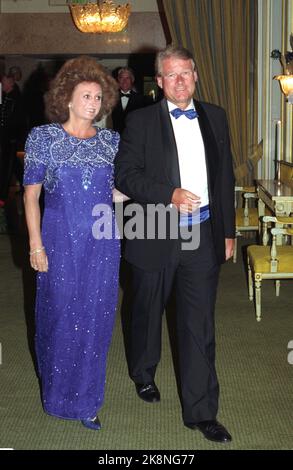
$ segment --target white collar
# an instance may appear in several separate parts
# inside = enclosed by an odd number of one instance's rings
[[[167,103],[169,111],[170,112],[174,109],[178,108],[178,105],[176,105],[170,101],[168,100],[167,99]],[[193,100],[191,99],[190,103],[189,104],[185,109],[185,110],[194,109],[195,109]]]

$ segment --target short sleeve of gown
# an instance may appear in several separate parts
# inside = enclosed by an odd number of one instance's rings
[[[43,183],[45,178],[47,167],[49,154],[48,149],[48,143],[46,137],[47,132],[44,127],[34,127],[31,131],[27,139],[25,146],[24,171],[24,185],[30,185],[34,184]]]

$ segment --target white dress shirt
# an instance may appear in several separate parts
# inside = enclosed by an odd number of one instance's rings
[[[181,188],[190,191],[200,198],[201,202],[200,207],[203,207],[209,204],[207,179],[207,175],[204,145],[198,121],[198,118],[190,119],[183,115],[176,119],[171,113],[170,115],[177,147],[181,184]],[[176,108],[177,106],[167,100],[169,112]],[[193,101],[192,100],[186,109],[194,109]]]
[[[121,105],[123,110],[125,110],[127,106],[129,100],[129,96],[121,96]],[[129,90],[125,92],[121,90],[122,93],[129,93],[132,91],[130,90]]]

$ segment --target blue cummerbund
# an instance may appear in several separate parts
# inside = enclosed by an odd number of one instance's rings
[[[194,212],[189,214],[181,214],[180,217],[180,221],[179,226],[190,226],[202,223],[209,219],[210,215],[210,212],[209,205],[207,205],[202,207]]]

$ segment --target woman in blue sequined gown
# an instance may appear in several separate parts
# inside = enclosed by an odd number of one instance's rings
[[[115,131],[93,127],[93,121],[110,112],[115,103],[117,95],[116,83],[103,67],[90,57],[80,57],[66,62],[55,78],[47,97],[47,113],[55,123],[34,128],[29,135],[26,145],[24,183],[26,216],[29,234],[31,266],[37,271],[36,324],[36,348],[44,409],[48,414],[63,418],[80,420],[88,428],[97,429],[101,428],[97,413],[103,404],[107,354],[112,334],[117,300],[120,251],[119,237],[115,228],[112,204],[113,174],[113,161],[118,148],[119,136]],[[41,228],[39,198],[43,186],[45,196],[44,211]],[[92,228],[100,216],[104,222],[98,235]]]

